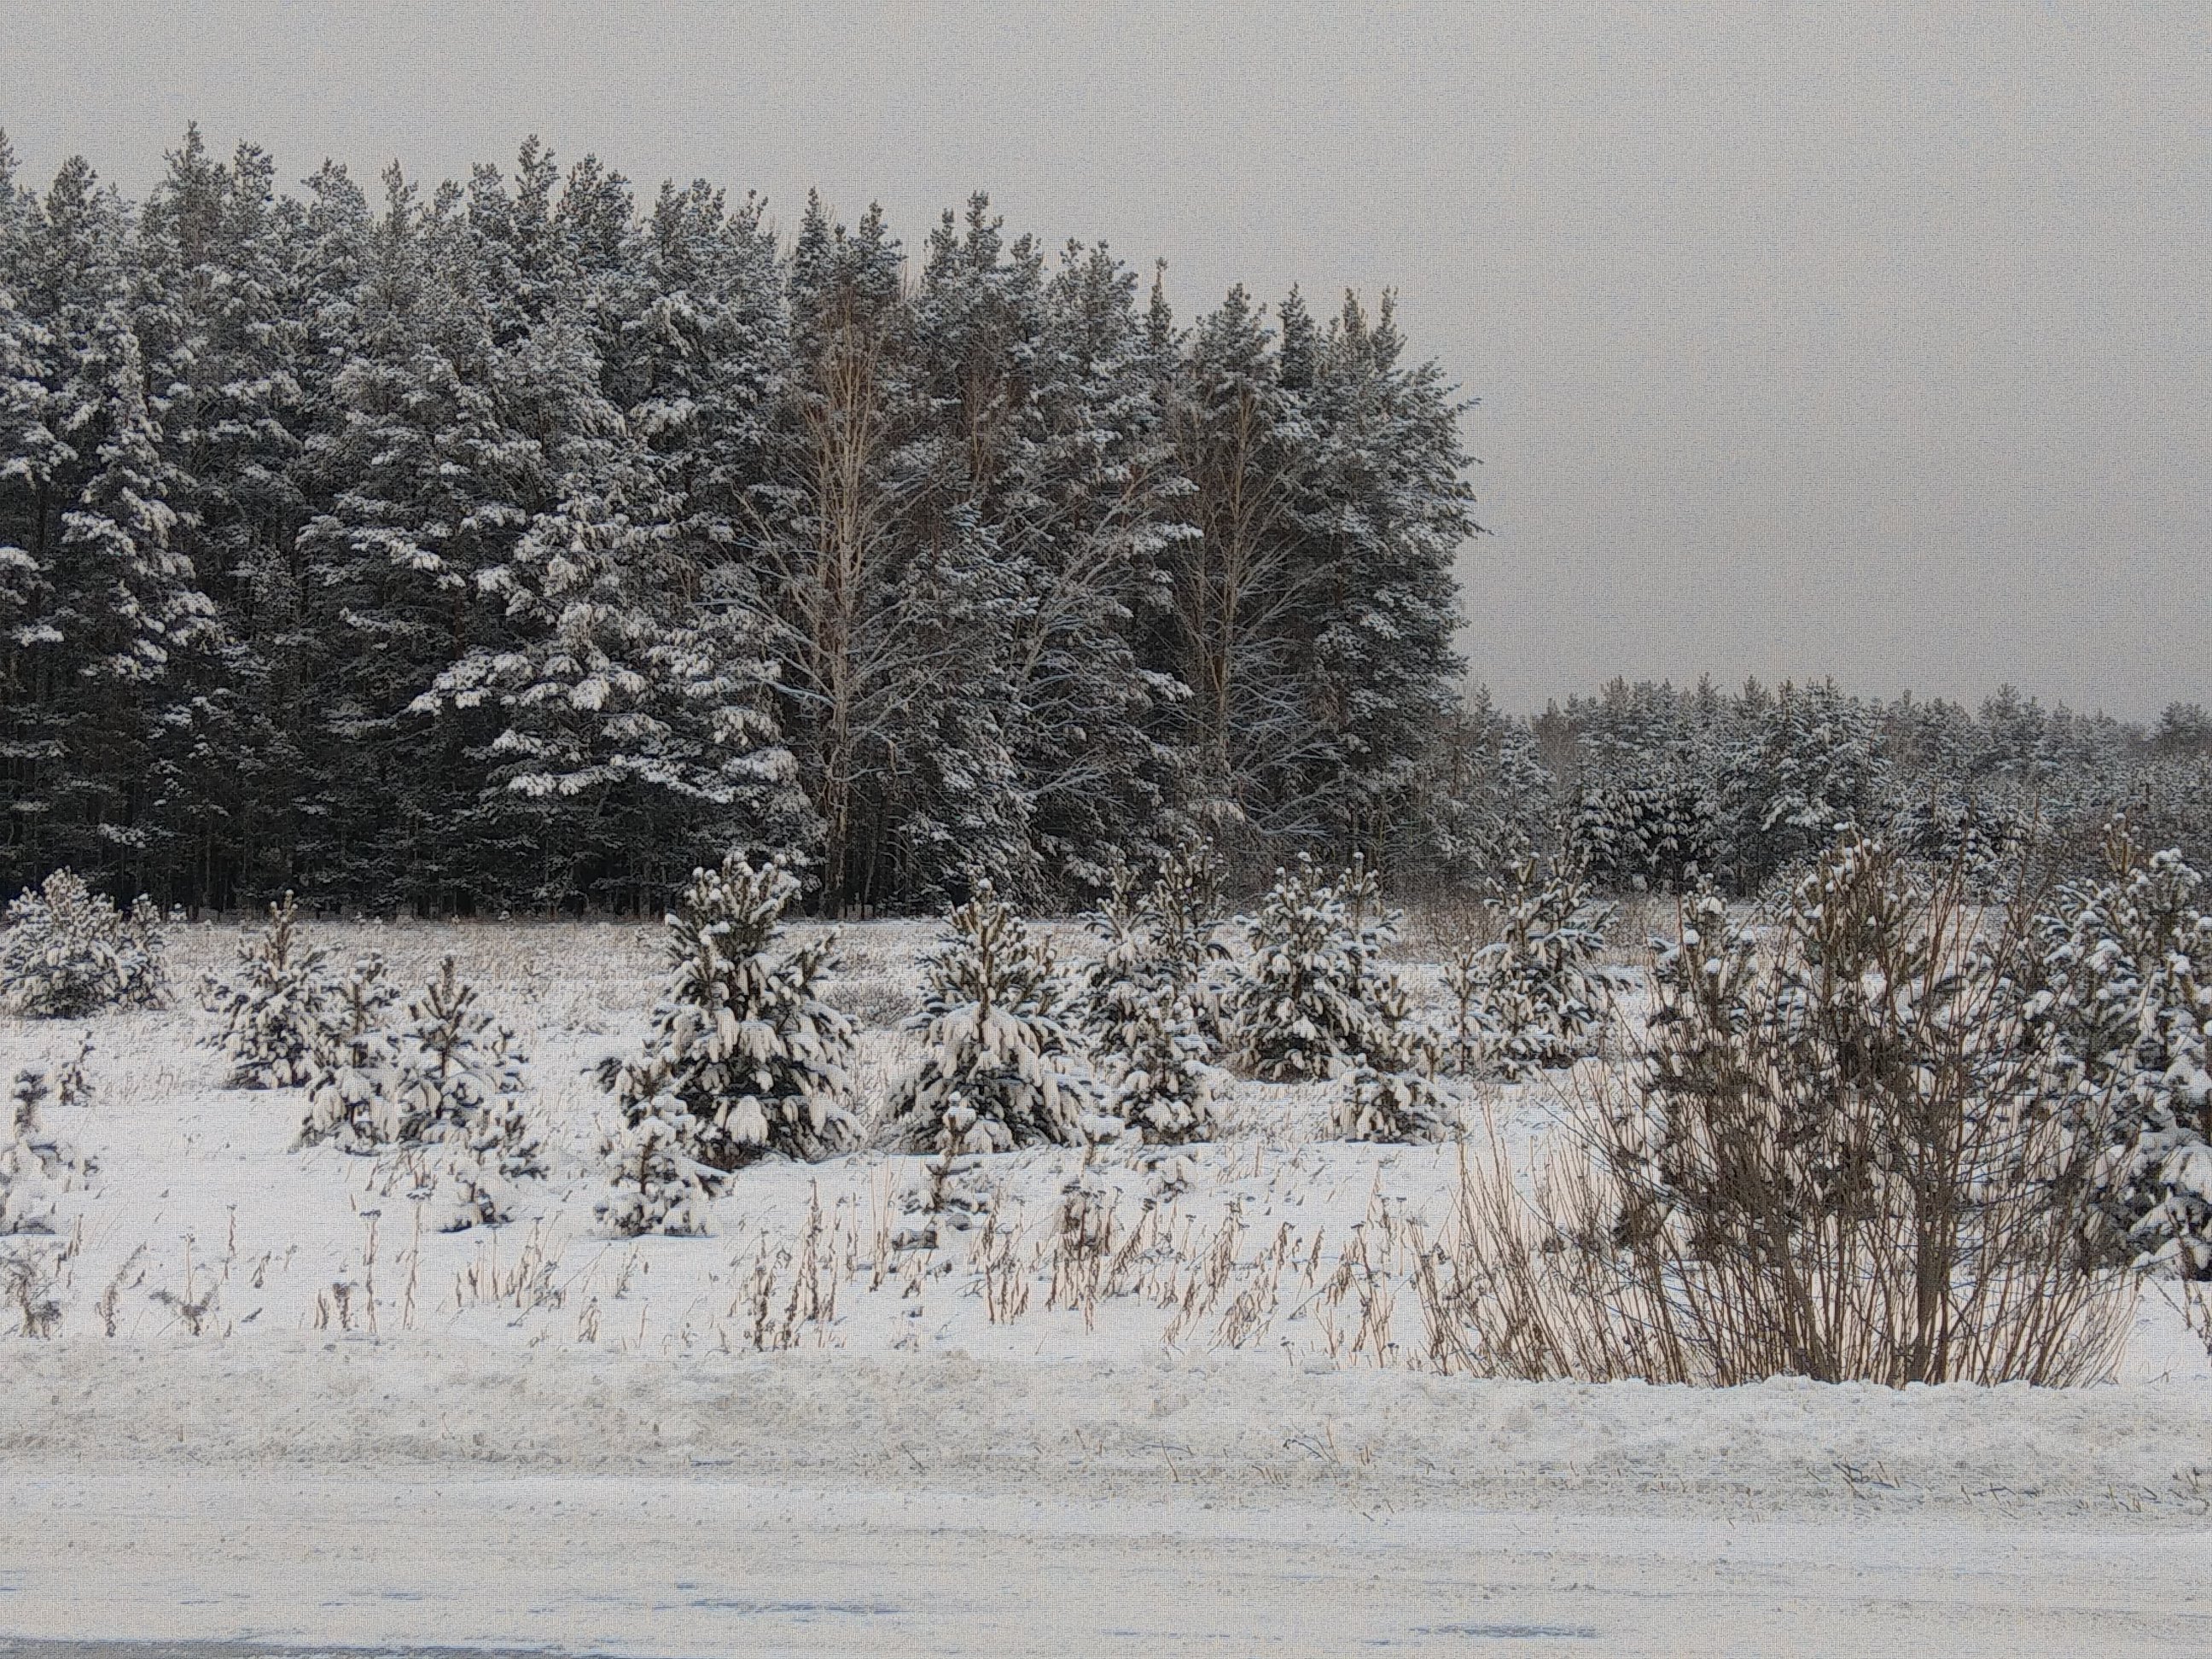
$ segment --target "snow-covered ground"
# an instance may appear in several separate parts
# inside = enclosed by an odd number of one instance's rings
[[[61,1060],[90,1030],[92,1103],[46,1114],[100,1164],[55,1242],[11,1242],[61,1313],[49,1340],[0,1335],[0,1632],[21,1638],[260,1638],[297,1644],[514,1644],[668,1655],[763,1651],[1338,1651],[1370,1643],[1421,1651],[2177,1651],[2212,1644],[2212,1361],[2169,1305],[2147,1298],[2116,1385],[2075,1391],[1534,1385],[1436,1374],[1410,1263],[1449,1216],[1457,1151],[1325,1143],[1326,1089],[1239,1085],[1228,1138],[1176,1166],[1113,1148],[1091,1162],[1115,1209],[1115,1253],[1086,1265],[1058,1245],[1062,1191],[1084,1160],[1058,1150],[995,1159],[993,1228],[932,1255],[892,1249],[921,1163],[879,1152],[741,1174],[706,1239],[609,1239],[593,1220],[605,1103],[586,1068],[637,1040],[660,969],[654,928],[511,925],[318,928],[337,949],[381,948],[402,983],[419,983],[449,950],[526,1042],[555,1170],[520,1221],[494,1231],[427,1232],[375,1160],[295,1147],[298,1092],[226,1091],[192,989],[229,958],[231,929],[176,931],[177,1008],[79,1022],[0,1021],[0,1070]],[[862,1082],[872,1098],[912,1051],[896,1032],[926,927],[851,928],[840,997],[867,1021]],[[1547,1107],[1540,1089],[1488,1103],[1509,1138],[1540,1133]]]

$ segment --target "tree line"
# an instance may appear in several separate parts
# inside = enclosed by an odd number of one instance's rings
[[[1455,388],[1407,349],[1389,295],[1317,317],[1297,291],[1266,307],[1240,287],[1191,321],[1104,245],[1010,238],[980,195],[908,253],[875,209],[848,227],[811,197],[787,237],[758,198],[665,184],[649,202],[592,157],[562,169],[540,145],[426,191],[394,166],[375,195],[327,162],[292,193],[254,145],[218,160],[190,130],[143,204],[131,204],[73,158],[42,192],[25,186],[0,136],[0,893],[71,866],[119,896],[232,909],[294,890],[314,906],[429,913],[654,908],[730,850],[793,859],[816,911],[923,910],[966,897],[980,875],[1025,909],[1072,909],[1198,834],[1247,894],[1296,854],[1377,869],[1400,890],[1505,878],[1524,855],[1566,855],[1602,887],[1753,890],[1814,855],[1843,822],[1895,831],[1922,856],[1982,856],[2056,830],[2079,843],[2124,811],[2142,839],[2212,860],[2212,716],[2179,702],[2148,728],[2000,692],[1982,705],[1856,697],[1832,685],[1613,685],[1523,720],[1463,692],[1452,560],[1474,526]]]
[[[255,145],[220,159],[190,130],[143,204],[129,203],[77,157],[38,192],[0,153],[0,889],[64,866],[167,902],[230,907],[294,889],[315,902],[434,913],[659,904],[690,870],[733,848],[802,857],[814,907],[836,912],[937,906],[984,872],[1024,904],[1060,906],[1200,828],[1257,866],[1296,846],[1418,869],[1437,861],[1437,746],[1457,700],[1454,551],[1474,532],[1455,389],[1407,348],[1389,295],[1317,316],[1297,292],[1264,307],[1241,288],[1188,323],[1105,245],[1009,238],[980,194],[908,255],[875,208],[848,227],[811,196],[787,237],[758,198],[665,184],[648,203],[592,157],[562,169],[540,145],[426,191],[393,166],[374,194],[331,162],[290,193]]]

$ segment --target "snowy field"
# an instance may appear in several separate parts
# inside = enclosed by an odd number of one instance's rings
[[[52,1242],[10,1241],[21,1261],[0,1328],[15,1333],[27,1301],[58,1309],[47,1340],[0,1335],[0,1654],[88,1653],[40,1641],[256,1639],[278,1644],[544,1646],[614,1653],[1212,1651],[2203,1651],[2212,1644],[2212,1362],[2171,1304],[2148,1295],[2114,1384],[2081,1390],[1762,1387],[1719,1391],[1510,1382],[1443,1374],[1413,1281],[1419,1256],[1451,1224],[1459,1150],[1326,1142],[1327,1086],[1237,1085],[1226,1139],[1174,1160],[1115,1146],[1091,1159],[1113,1216],[1103,1250],[1067,1246],[1062,1195],[1085,1157],[1054,1148],[992,1159],[992,1226],[901,1251],[924,1160],[869,1150],[816,1167],[770,1163],[733,1180],[706,1238],[612,1239],[593,1218],[608,1105],[588,1069],[638,1042],[661,972],[657,927],[520,925],[317,927],[338,953],[377,947],[402,985],[420,985],[448,951],[523,1040],[554,1169],[508,1226],[447,1235],[425,1230],[380,1160],[296,1146],[300,1092],[226,1091],[194,989],[233,955],[228,927],[173,931],[173,1009],[52,1023],[0,1018],[0,1071],[63,1061],[88,1033],[91,1103],[46,1111],[100,1166]],[[848,928],[837,999],[863,1018],[863,1091],[876,1101],[915,1051],[900,1032],[927,925]],[[1541,1085],[1492,1092],[1479,1106],[1512,1142],[1543,1133],[1553,1108]]]

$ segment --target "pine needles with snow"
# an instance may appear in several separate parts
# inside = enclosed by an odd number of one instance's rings
[[[691,1154],[717,1171],[732,1171],[768,1153],[814,1161],[853,1149],[860,1126],[849,1105],[854,1030],[852,1020],[822,995],[822,983],[836,965],[834,937],[787,950],[782,915],[799,889],[798,879],[779,861],[756,867],[733,853],[715,870],[696,870],[667,921],[671,972],[641,1055],[629,1062],[611,1058],[599,1066],[600,1085],[614,1092],[627,1121],[662,1096],[673,1098],[691,1122]]]
[[[143,896],[124,912],[68,869],[53,871],[37,889],[27,889],[9,904],[0,937],[0,1007],[33,1018],[71,1018],[116,1009],[159,1006],[167,995],[159,913]]]
[[[221,1024],[205,1041],[229,1058],[228,1086],[246,1090],[301,1086],[309,1081],[314,1038],[330,1014],[337,984],[325,951],[299,939],[295,900],[289,892],[270,907],[267,927],[240,941],[238,969],[234,976],[209,975],[205,987],[207,1004]]]
[[[1211,915],[1210,865],[1202,850],[1188,845],[1170,854],[1157,878],[1140,893],[1127,868],[1115,868],[1107,899],[1087,921],[1103,946],[1085,975],[1085,1027],[1100,1061],[1111,1110],[1152,1143],[1176,1144],[1212,1139],[1216,1133],[1216,1071],[1211,1061],[1219,1023],[1218,995],[1212,981],[1212,965],[1223,952]]]
[[[2203,878],[2172,848],[2145,855],[2118,825],[2106,842],[2112,878],[2100,885],[2075,885],[2044,923],[2047,982],[2030,1004],[2031,1015],[2053,1032],[2075,1073],[2075,1089],[2109,1110],[2113,1144],[2094,1196],[2101,1231],[2118,1255],[2195,1279],[2212,1279],[2212,915],[2203,908]]]
[[[64,1193],[88,1182],[95,1170],[94,1162],[41,1123],[41,1109],[54,1095],[44,1067],[22,1068],[15,1078],[0,1124],[0,1234],[50,1234],[58,1231],[58,1203]]]
[[[1069,988],[1047,944],[1036,939],[987,881],[951,914],[945,937],[923,957],[924,1000],[907,1028],[923,1034],[925,1056],[892,1090],[890,1114],[912,1144],[944,1152],[993,1152],[1034,1144],[1080,1145],[1107,1127],[1091,1118],[1098,1094],[1068,1018]]]

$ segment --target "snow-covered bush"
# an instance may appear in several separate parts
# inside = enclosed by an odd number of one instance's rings
[[[1294,867],[1279,869],[1274,884],[1247,926],[1254,944],[1251,957],[1242,965],[1231,994],[1230,1017],[1245,1069],[1267,1080],[1294,1081],[1340,1075],[1366,1052],[1376,995],[1385,981],[1378,957],[1395,920],[1383,913],[1375,878],[1358,861],[1334,882],[1323,877],[1309,856],[1301,854]]]
[[[1436,1080],[1437,1054],[1435,1036],[1413,1011],[1406,989],[1395,975],[1386,975],[1370,995],[1362,1048],[1335,1109],[1334,1129],[1342,1139],[1389,1142],[1430,1142],[1448,1138],[1459,1126],[1455,1103]]]
[[[290,893],[270,906],[267,927],[240,939],[234,976],[209,975],[205,982],[206,1004],[222,1024],[204,1042],[229,1057],[228,1086],[250,1089],[293,1087],[307,1084],[315,1036],[330,1016],[337,985],[324,950],[303,945],[297,935],[295,900]]]
[[[702,1235],[711,1231],[711,1199],[722,1175],[698,1158],[697,1121],[678,1096],[665,1088],[641,1097],[625,1111],[599,1146],[599,1155],[609,1171],[610,1192],[596,1206],[598,1217],[614,1232],[629,1237],[642,1234]],[[655,1079],[653,1064],[631,1073],[641,1085]]]
[[[2105,1126],[2071,1113],[2051,1045],[2022,1009],[2019,987],[2036,962],[2020,915],[1985,911],[1955,872],[1940,882],[1884,841],[1845,830],[1796,888],[1757,947],[1709,891],[1685,902],[1680,940],[1660,957],[1654,1014],[1635,1035],[1629,1064],[1605,1070],[1568,1101],[1572,1147],[1525,1189],[1503,1185],[1491,1232],[1513,1237],[1524,1202],[1539,1216],[1535,1228],[1467,1282],[1492,1344],[1549,1346],[1522,1374],[1736,1383],[1781,1374],[1899,1385],[1959,1380],[2076,1383],[2106,1376],[2127,1313],[2108,1276],[2085,1271],[2078,1199],[2105,1145]],[[1564,1315],[1557,1330],[1528,1316],[1536,1304]]]
[[[158,1006],[167,994],[160,914],[143,895],[125,912],[67,869],[51,874],[38,890],[27,890],[7,906],[5,929],[0,929],[0,1006],[36,1018],[71,1018],[119,1008]]]
[[[386,979],[382,957],[374,951],[360,957],[336,981],[324,1018],[313,1034],[307,1063],[307,1107],[300,1137],[304,1145],[328,1140],[349,1152],[373,1153],[392,1139],[384,1129],[392,1118],[398,1083],[399,1043],[386,1021],[398,993]]]
[[[891,1115],[909,1143],[946,1152],[992,1152],[1041,1142],[1078,1146],[1109,1127],[1090,1115],[1097,1102],[1097,1085],[1084,1065],[1067,1017],[1068,988],[1046,944],[1036,939],[986,880],[969,901],[951,911],[945,937],[923,957],[924,999],[906,1028],[923,1034],[925,1056],[892,1090]]]
[[[0,1234],[51,1233],[57,1231],[56,1205],[63,1193],[88,1183],[95,1169],[94,1162],[41,1124],[40,1109],[52,1095],[44,1068],[33,1067],[21,1069],[14,1080],[0,1124]]]
[[[91,1104],[93,1092],[85,1070],[94,1047],[88,1032],[81,1036],[76,1051],[64,1060],[55,1074],[52,1087],[57,1103],[64,1108]]]
[[[1490,902],[1498,919],[1494,939],[1457,955],[1445,965],[1443,980],[1461,1011],[1461,1028],[1453,1058],[1462,1065],[1492,1063],[1512,1077],[1570,1064],[1593,1053],[1611,1012],[1614,976],[1600,963],[1608,908],[1592,902],[1583,874],[1571,867],[1542,874],[1533,860],[1524,858],[1515,864],[1509,891]]]
[[[439,975],[409,1007],[407,1023],[398,1031],[392,1096],[380,1127],[392,1142],[423,1150],[408,1159],[418,1199],[430,1205],[441,1231],[502,1222],[513,1217],[519,1182],[542,1177],[548,1169],[542,1141],[525,1106],[526,1059],[513,1030],[477,1006],[477,992],[459,979],[451,956],[443,959]]]
[[[778,949],[785,933],[781,920],[799,883],[780,862],[756,867],[734,853],[716,870],[696,870],[667,921],[671,972],[641,1054],[629,1062],[610,1057],[599,1067],[601,1086],[614,1092],[627,1122],[652,1103],[672,1097],[693,1122],[688,1154],[718,1171],[733,1170],[769,1152],[812,1161],[850,1150],[859,1140],[859,1124],[848,1104],[854,1028],[849,1018],[821,995],[822,981],[836,969],[834,938],[793,950]]]
[[[545,1174],[544,1150],[524,1103],[526,1058],[512,1030],[477,1006],[477,992],[460,979],[450,956],[396,1025],[389,1021],[397,994],[385,980],[380,957],[362,957],[335,987],[311,1047],[305,1142],[326,1140],[355,1153],[392,1152],[416,1198],[431,1206],[434,1224],[446,1231],[510,1218],[516,1182]]]
[[[2107,842],[2112,878],[2100,885],[2074,885],[2042,923],[2045,945],[2044,985],[2029,1006],[2032,1017],[2052,1032],[2070,1066],[2077,1091],[2110,1125],[2112,1145],[2093,1191],[2100,1237],[2121,1255],[2169,1267],[2188,1279],[2212,1279],[2212,923],[2201,876],[2172,848],[2144,856],[2118,825]]]
[[[1208,1140],[1216,1131],[1212,1032],[1218,1028],[1218,1004],[1209,971],[1221,951],[1206,913],[1196,853],[1179,848],[1154,883],[1139,896],[1127,869],[1116,868],[1106,902],[1087,920],[1103,948],[1085,975],[1084,1025],[1100,1061],[1112,1111],[1155,1144]]]

